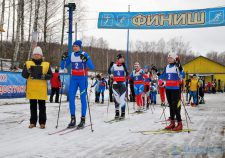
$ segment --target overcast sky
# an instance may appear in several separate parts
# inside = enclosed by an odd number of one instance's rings
[[[89,36],[102,37],[108,41],[110,48],[113,48],[125,50],[126,46],[127,30],[98,29],[97,24],[98,12],[126,12],[129,4],[131,7],[131,11],[135,12],[154,11],[166,11],[181,10],[200,9],[217,7],[221,6],[225,7],[225,0],[88,0],[84,2],[86,3],[88,13],[85,19],[87,19],[85,31],[79,33],[77,37],[81,37],[82,35]],[[161,30],[130,30],[130,40],[134,41],[138,40],[147,41],[157,41],[161,38],[163,38],[167,41],[174,37],[182,36],[185,42],[190,42],[190,45],[193,51],[200,53],[201,55],[205,55],[208,52],[214,50],[220,52],[225,51],[225,27],[216,27],[212,28],[197,28],[193,29]]]

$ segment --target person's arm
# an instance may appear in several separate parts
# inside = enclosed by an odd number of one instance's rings
[[[24,64],[22,72],[22,77],[26,78],[24,79],[28,79],[28,78],[30,75],[30,70],[27,70],[27,68],[26,64]]]
[[[166,67],[163,72],[158,78],[164,80],[166,79]]]
[[[83,55],[81,52],[80,57],[83,63],[84,62],[85,64],[85,61],[87,65],[90,70],[94,70],[94,65],[89,55],[85,52]]]
[[[48,74],[42,75],[42,79],[45,80],[50,80],[52,77],[52,73],[50,65],[47,73]]]
[[[97,79],[96,79],[94,84],[90,86],[92,87],[96,86],[97,82],[98,83]]]
[[[62,57],[62,59],[60,63],[60,65],[61,69],[65,69],[64,68],[69,66],[71,62],[71,52],[66,58]]]
[[[109,75],[114,71],[112,69],[114,62],[111,62],[108,68],[108,73]]]

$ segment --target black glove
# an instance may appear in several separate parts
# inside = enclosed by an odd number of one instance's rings
[[[68,52],[64,52],[61,57],[62,60],[66,60],[66,59],[68,56]]]
[[[31,69],[27,69],[27,73],[30,74],[31,74]]]
[[[114,62],[111,62],[109,66],[111,68],[113,66]]]
[[[180,63],[180,59],[178,57],[176,60],[176,66],[178,67],[179,71],[183,71],[183,69]]]
[[[80,59],[84,62],[85,62],[89,59],[87,57],[82,54],[80,54]]]

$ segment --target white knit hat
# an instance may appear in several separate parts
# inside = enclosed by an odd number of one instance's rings
[[[140,67],[140,64],[137,62],[135,62],[134,66],[136,66]]]
[[[170,57],[174,59],[175,61],[177,57],[178,56],[174,53],[169,53],[168,55],[168,59]]]
[[[33,51],[33,56],[34,54],[38,54],[42,56],[43,56],[42,49],[38,46],[36,47],[35,47]]]

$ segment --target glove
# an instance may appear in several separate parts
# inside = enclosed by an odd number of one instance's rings
[[[31,69],[27,69],[27,71],[30,75],[31,73]]]
[[[66,52],[65,51],[61,57],[62,60],[66,60],[67,56],[68,58],[68,53]]]
[[[111,62],[109,66],[111,68],[113,66],[114,62]]]
[[[45,80],[45,75],[41,75],[41,80]]]
[[[84,62],[85,62],[89,59],[87,57],[82,54],[80,54],[80,59]]]
[[[182,71],[183,69],[180,63],[180,60],[176,60],[176,66],[178,67],[179,71]]]

